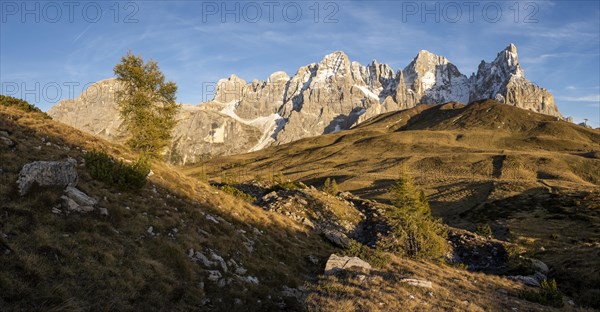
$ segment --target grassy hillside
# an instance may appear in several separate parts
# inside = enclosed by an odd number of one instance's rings
[[[305,260],[309,254],[324,260],[334,249],[319,236],[277,214],[269,213],[197,181],[186,177],[170,166],[155,162],[149,183],[142,190],[126,192],[112,188],[91,178],[83,163],[83,150],[106,150],[116,158],[135,159],[134,155],[122,147],[112,145],[66,126],[17,109],[0,107],[0,127],[16,145],[11,148],[1,146],[0,223],[0,267],[0,305],[3,311],[66,310],[159,310],[230,309],[247,310],[247,306],[265,310],[277,308],[290,300],[279,294],[283,286],[298,287],[322,270]],[[78,160],[79,189],[99,200],[99,206],[107,208],[110,215],[103,216],[96,212],[85,214],[52,213],[52,208],[60,205],[61,189],[40,188],[23,197],[16,195],[16,180],[22,165],[35,160],[63,160],[69,156]],[[229,264],[230,271],[223,276],[227,284],[220,287],[208,279],[208,270],[187,257],[191,249],[202,252],[210,257],[213,252],[227,261],[233,260],[247,271],[244,275],[258,278],[258,285],[239,278]],[[298,302],[289,301],[287,307],[298,310]]]
[[[216,158],[184,169],[189,176],[198,176],[201,171],[209,180],[218,181],[224,176],[233,176],[240,180],[260,178],[267,179],[280,173],[288,179],[320,187],[327,178],[335,179],[341,189],[362,197],[386,203],[389,199],[388,189],[401,173],[410,173],[428,195],[434,215],[441,217],[449,225],[472,231],[482,224],[489,224],[495,236],[507,242],[516,243],[526,255],[538,257],[549,264],[562,289],[575,298],[575,302],[599,308],[600,276],[599,266],[600,222],[597,202],[600,192],[600,130],[581,127],[565,121],[491,101],[481,101],[466,106],[456,103],[434,106],[421,105],[411,109],[379,115],[350,130],[297,141],[247,154]]]
[[[485,310],[492,306],[501,309],[552,310],[521,299],[519,295],[524,286],[504,278],[469,272],[437,263],[417,262],[388,255],[391,261],[379,264],[365,281],[356,281],[352,275],[322,276],[324,262],[331,253],[343,254],[349,252],[332,245],[311,228],[276,211],[267,211],[181,173],[179,169],[160,163],[154,163],[149,181],[140,191],[124,191],[93,179],[83,160],[87,150],[105,150],[115,159],[133,160],[138,157],[121,146],[113,145],[51,120],[38,113],[26,112],[14,107],[0,107],[0,160],[1,168],[0,199],[0,306],[2,311],[88,311],[107,310],[130,311],[220,311],[319,310],[323,311],[388,310],[410,307],[416,310]],[[89,213],[66,212],[60,205],[61,188],[36,187],[23,197],[17,195],[15,182],[22,165],[39,160],[63,160],[68,157],[76,158],[79,177],[78,188],[99,201],[98,207],[108,208],[107,217],[97,210]],[[357,212],[341,198],[310,190],[321,206],[343,219],[355,222]],[[420,289],[397,281],[407,277],[425,278],[433,283],[433,289]],[[197,256],[197,252],[204,254],[212,264],[207,266]],[[215,270],[219,270],[222,279],[212,279]]]

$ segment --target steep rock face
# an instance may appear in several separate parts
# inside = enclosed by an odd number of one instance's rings
[[[63,100],[49,110],[48,113],[51,117],[64,123],[86,131],[99,136],[105,139],[115,141],[122,139],[123,131],[121,128],[122,120],[119,116],[118,108],[116,105],[116,92],[121,87],[116,79],[105,79],[97,82],[87,88],[78,98]]]
[[[325,56],[320,62],[302,66],[291,78],[284,72],[276,72],[270,75],[266,81],[253,81],[249,83],[234,75],[218,82],[213,100],[197,106],[183,105],[177,117],[179,121],[173,133],[173,140],[168,155],[172,163],[183,164],[195,163],[209,155],[235,154],[258,150],[269,146],[281,144],[312,136],[343,130],[381,113],[410,108],[422,103],[435,104],[450,102],[466,103],[481,99],[496,99],[507,104],[554,116],[560,116],[551,93],[527,80],[519,64],[516,47],[511,44],[497,55],[496,59],[490,63],[482,61],[476,74],[467,79],[448,59],[423,50],[403,69],[395,71],[389,66],[374,61],[365,66],[351,61],[341,50]],[[114,96],[119,85],[114,78],[96,83],[76,99],[62,101],[48,112],[52,117],[63,122],[111,140],[122,140],[124,136]]]
[[[512,44],[499,53],[494,61],[490,63],[483,61],[479,65],[477,73],[470,78],[471,86],[469,101],[474,101],[484,99],[495,99],[503,103],[545,114],[559,117],[561,116],[554,102],[553,95],[547,90],[532,83],[525,78],[524,72],[519,63],[516,46]]]
[[[384,66],[379,66],[375,63],[369,67],[364,67],[357,63],[351,64],[346,54],[340,51],[327,55],[317,64],[311,64],[301,68],[288,83],[288,90],[280,114],[286,120],[286,124],[276,137],[277,143],[285,143],[309,136],[313,136],[346,129],[356,122],[361,114],[373,104],[379,104],[379,94],[383,88],[382,84],[388,86],[387,80],[393,79],[393,72]]]
[[[235,110],[235,113],[240,117],[246,119],[252,119],[270,116],[277,113],[280,105],[283,101],[287,83],[290,77],[284,72],[275,72],[269,76],[268,80],[259,82],[255,81],[244,87],[244,96]]]
[[[168,159],[175,164],[195,163],[208,155],[230,154],[248,150],[258,144],[262,134],[261,130],[241,122],[219,111],[224,106],[217,103],[209,109],[183,104],[176,118],[178,122],[172,133],[173,139],[167,155]],[[116,79],[108,79],[97,82],[84,91],[77,99],[62,101],[47,112],[51,117],[64,123],[99,136],[110,141],[125,141],[125,132],[115,99],[115,93],[121,85]]]
[[[215,93],[214,101],[224,103],[228,103],[232,101],[240,100],[243,96],[243,90],[246,85],[246,81],[240,78],[235,75],[231,75],[228,79],[222,79],[217,82]]]
[[[260,130],[255,127],[250,126],[223,114],[209,110],[205,110],[195,106],[187,105],[182,105],[177,117],[178,122],[172,133],[172,142],[168,157],[169,161],[176,164],[184,164],[195,163],[207,159],[210,155],[233,154],[249,150],[257,144],[262,134]]]
[[[419,103],[443,103],[453,101],[467,103],[469,98],[469,82],[466,76],[462,75],[455,65],[451,64],[445,57],[439,56],[424,50],[423,49],[403,71],[408,93],[413,92]]]

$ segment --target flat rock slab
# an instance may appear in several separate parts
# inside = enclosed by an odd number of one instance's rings
[[[345,256],[341,257],[334,254],[332,254],[327,261],[324,273],[327,274],[334,274],[337,272],[346,270],[357,271],[368,274],[372,268],[370,264],[357,257],[351,257]]]
[[[97,204],[97,200],[89,196],[78,189],[74,187],[70,186],[68,186],[65,191],[65,195],[67,196],[76,202],[80,205],[85,206],[94,206]]]
[[[429,289],[433,288],[432,282],[424,280],[409,278],[405,278],[400,280],[401,283],[406,283],[412,286],[425,288],[429,288]]]
[[[540,285],[539,283],[534,277],[530,276],[523,276],[517,275],[519,276],[510,276],[509,278],[516,281],[523,283],[525,285],[535,287],[540,287]]]

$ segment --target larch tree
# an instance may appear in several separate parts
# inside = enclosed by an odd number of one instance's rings
[[[431,209],[427,200],[425,193],[415,187],[411,177],[403,173],[390,190],[391,201],[395,208],[389,212],[389,223],[392,229],[393,239],[387,243],[389,249],[407,257],[414,258],[438,260],[443,259],[449,249],[447,241],[447,235],[446,226],[442,223],[440,219],[434,218],[431,214]]]
[[[171,81],[166,81],[164,74],[160,71],[157,62],[151,59],[145,63],[141,56],[136,56],[131,51],[121,58],[121,62],[114,67],[114,73],[123,88],[116,92],[119,110],[128,134],[127,144],[135,150],[155,159],[161,155],[165,147],[169,145],[172,131],[176,124],[176,116],[179,106],[176,102],[177,85]]]

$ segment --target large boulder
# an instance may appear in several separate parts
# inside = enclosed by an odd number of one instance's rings
[[[76,160],[72,158],[69,158],[64,161],[37,161],[24,165],[20,172],[17,182],[19,194],[22,196],[26,194],[34,184],[38,184],[40,186],[56,186],[60,187],[75,186],[77,183],[78,177],[76,169]]]
[[[345,271],[343,270],[357,271],[363,273],[368,274],[372,268],[370,264],[364,261],[357,257],[339,256],[332,254],[327,261],[324,273],[327,274],[335,274],[336,272]]]

